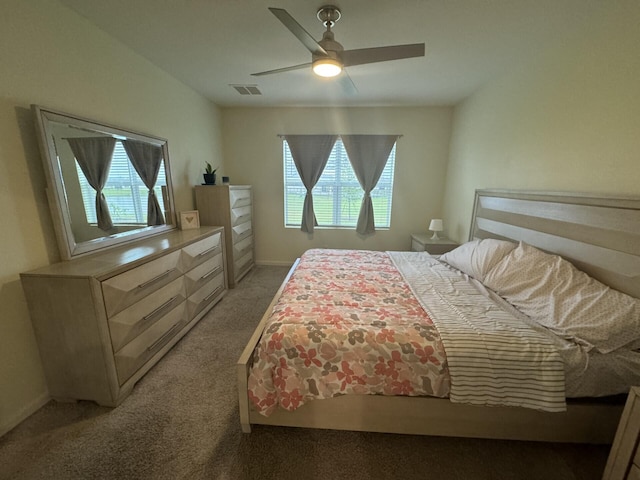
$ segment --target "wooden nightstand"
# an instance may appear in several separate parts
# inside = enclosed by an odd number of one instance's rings
[[[629,394],[613,443],[605,470],[603,480],[629,479],[630,480],[640,479],[640,448],[638,448],[638,439],[640,436],[640,387],[632,387]]]
[[[427,233],[413,233],[411,236],[411,251],[426,251],[433,255],[439,255],[450,251],[459,246],[459,244],[445,237],[441,237],[436,240],[431,239],[431,235]]]

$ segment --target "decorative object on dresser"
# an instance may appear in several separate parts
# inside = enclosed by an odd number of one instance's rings
[[[236,284],[254,265],[254,244],[252,215],[252,187],[247,185],[221,185],[217,186],[195,186],[196,206],[200,213],[200,220],[202,225],[219,225],[225,227],[227,274],[230,288],[234,288]]]
[[[215,185],[216,179],[216,173],[217,169],[218,168],[214,169],[209,162],[206,162],[205,168],[205,172],[203,175],[204,180],[205,184],[210,185]]]
[[[191,211],[184,211],[180,212],[180,228],[183,230],[191,229],[200,227],[199,213],[196,209]]]
[[[51,397],[60,400],[92,400],[103,406],[117,406],[131,391],[138,380],[176,343],[183,337],[226,292],[223,228],[206,228],[172,231],[128,244],[21,274],[22,281]]]
[[[628,396],[612,446],[603,477],[603,480],[621,480],[626,479],[635,480],[640,479],[640,450],[639,446],[640,432],[640,387],[632,387]]]
[[[443,223],[442,219],[432,219],[429,226],[429,230],[433,232],[433,234],[431,238],[433,240],[437,240],[439,239],[438,232],[442,232],[443,230]]]
[[[425,251],[433,255],[438,255],[446,253],[459,246],[459,244],[445,237],[439,237],[434,240],[432,236],[430,236],[426,233],[413,233],[411,236],[411,251]]]

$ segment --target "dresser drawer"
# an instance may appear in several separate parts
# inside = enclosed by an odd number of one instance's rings
[[[252,235],[252,225],[250,221],[245,223],[232,227],[232,243],[235,244],[240,241]]]
[[[235,259],[239,259],[243,257],[249,253],[253,250],[253,235],[239,241],[233,245],[233,253]]]
[[[251,222],[252,212],[251,206],[244,206],[246,207],[232,208],[231,211],[231,225],[234,226],[240,225],[247,222]]]
[[[217,233],[211,236],[187,246],[182,249],[183,255],[183,268],[185,272],[221,253],[222,249],[221,238],[222,238],[221,233]]]
[[[236,278],[240,277],[242,273],[253,265],[253,253],[251,249],[250,251],[243,256],[236,259],[234,263],[234,273]]]
[[[147,296],[138,302],[123,310],[108,320],[113,351],[116,352],[150,326],[186,299],[184,276],[172,282]]]
[[[230,208],[234,208],[246,206],[251,204],[251,190],[248,188],[243,188],[239,189],[235,188],[231,188],[229,191]]]
[[[189,319],[193,319],[195,317],[208,305],[218,298],[225,291],[224,279],[224,275],[218,275],[209,281],[192,295],[188,297],[187,302]]]
[[[154,355],[160,351],[188,322],[187,315],[186,302],[182,302],[177,306],[171,310],[159,320],[122,348],[115,356],[116,369],[120,386],[125,382]]]
[[[223,271],[223,263],[222,265],[223,257],[221,253],[186,273],[185,280],[187,296],[192,294],[209,281],[218,275],[222,275],[224,278]]]
[[[151,293],[181,276],[182,272],[180,261],[181,251],[177,250],[169,254],[106,280],[102,282],[102,288],[107,316],[111,317]]]

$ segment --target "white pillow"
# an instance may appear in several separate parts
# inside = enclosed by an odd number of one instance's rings
[[[640,339],[640,301],[604,285],[576,268],[569,262],[556,255],[550,255],[522,242],[487,273],[483,283],[535,321],[562,337],[604,353],[608,353]]]
[[[476,279],[482,282],[485,275],[494,266],[506,255],[516,247],[516,243],[495,239],[484,239],[480,240],[476,240],[465,243],[455,249],[440,256],[440,260]]]

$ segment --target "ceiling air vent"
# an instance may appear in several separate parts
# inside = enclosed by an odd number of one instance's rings
[[[261,95],[260,91],[257,87],[257,85],[246,85],[230,84],[230,86],[234,88],[240,95]]]

